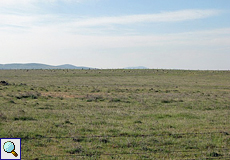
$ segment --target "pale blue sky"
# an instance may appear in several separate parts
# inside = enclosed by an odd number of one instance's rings
[[[71,64],[78,66],[83,66],[101,68],[120,68],[132,66],[145,66],[149,68],[180,69],[230,69],[230,0],[9,0],[0,2],[0,64],[13,63],[42,63],[54,65]]]

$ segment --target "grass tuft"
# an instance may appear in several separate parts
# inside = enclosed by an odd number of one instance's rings
[[[18,120],[25,121],[32,121],[37,120],[32,117],[16,117],[14,118],[12,119],[16,121]]]

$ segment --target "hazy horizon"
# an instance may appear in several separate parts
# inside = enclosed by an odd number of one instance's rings
[[[0,64],[0,71],[1,69],[5,70],[5,69],[1,68],[1,65],[26,65],[30,64],[32,65],[34,64],[43,65],[47,66],[46,65],[50,66],[55,67],[65,66],[65,68],[62,69],[73,69],[73,68],[66,68],[66,66],[71,65],[70,67],[73,66],[78,68],[75,68],[74,69],[91,68],[89,69],[106,69],[104,70],[109,69],[148,69],[165,70],[184,70],[199,71],[199,70],[202,71],[229,71],[229,69],[188,69],[172,68],[150,68],[143,66],[129,66],[125,67],[111,68],[98,68],[91,66],[81,66],[70,64],[63,64],[53,65],[41,63],[36,63],[37,62],[33,63],[12,63],[4,64]],[[36,68],[39,69],[48,69],[46,68]],[[9,68],[11,69],[15,69],[16,68]],[[33,67],[29,69],[34,69]],[[16,69],[21,69],[22,68],[18,68]],[[52,69],[56,69],[54,68],[49,68]],[[83,67],[81,68],[78,67]],[[6,71],[7,70],[9,69],[6,69]],[[27,67],[26,69],[28,69]]]
[[[221,0],[217,1],[211,0],[192,1],[176,0],[172,1],[168,0],[163,1],[159,0],[154,1],[150,0],[119,0],[115,1],[109,0],[9,0],[5,1],[0,1],[0,64],[19,63],[39,63],[51,65],[56,65],[71,64],[77,66],[82,66],[106,69],[142,66],[149,68],[170,69],[209,70],[230,70],[230,23],[229,19],[230,11],[230,1],[226,0]]]

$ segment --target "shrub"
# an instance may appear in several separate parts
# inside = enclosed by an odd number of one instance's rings
[[[117,98],[113,98],[109,101],[112,102],[121,102],[121,99]]]
[[[27,98],[36,99],[40,96],[41,96],[41,93],[35,92],[23,92],[25,93],[20,93],[15,96],[17,99]]]
[[[172,100],[161,100],[161,103],[171,103],[175,101]]]
[[[15,117],[14,119],[15,121],[18,120],[24,121],[35,120],[34,118],[30,117]]]
[[[80,153],[84,151],[81,146],[77,146],[77,147],[68,151],[67,152],[71,154],[75,154]]]
[[[1,112],[0,113],[0,120],[6,120],[8,118],[5,116],[6,115]]]

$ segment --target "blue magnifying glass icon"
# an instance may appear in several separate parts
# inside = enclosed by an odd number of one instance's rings
[[[4,151],[8,153],[12,153],[16,158],[18,155],[15,151],[15,146],[13,142],[9,141],[8,141],[4,143],[3,147]]]

